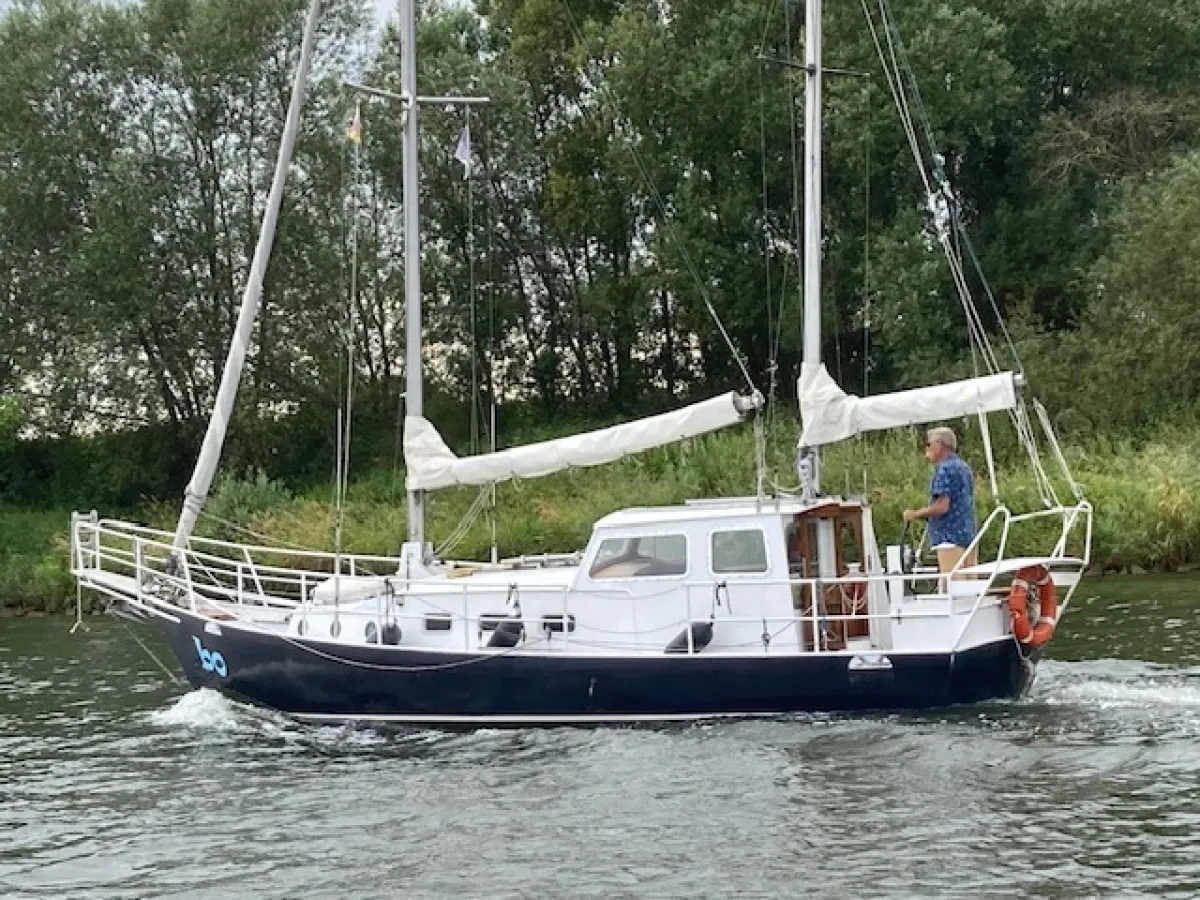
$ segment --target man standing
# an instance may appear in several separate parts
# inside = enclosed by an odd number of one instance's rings
[[[916,518],[928,519],[930,546],[937,551],[939,571],[946,572],[954,568],[974,539],[976,530],[973,483],[974,479],[972,469],[956,454],[957,440],[954,431],[949,428],[939,427],[928,430],[926,438],[925,456],[935,466],[930,485],[930,504],[920,509],[906,509],[903,514],[904,521],[909,522]],[[964,566],[976,565],[978,550],[973,548],[968,558],[962,561]]]

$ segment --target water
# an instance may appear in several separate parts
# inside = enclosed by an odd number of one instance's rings
[[[1142,578],[1085,583],[1083,594],[1099,594],[1068,615],[1029,700],[923,714],[806,717],[685,727],[453,732],[311,728],[175,684],[145,653],[124,624],[104,619],[72,638],[64,620],[0,621],[0,898],[238,898],[853,897],[1200,897],[1200,642],[1195,611],[1200,580]],[[140,629],[152,649],[168,658],[150,630]]]

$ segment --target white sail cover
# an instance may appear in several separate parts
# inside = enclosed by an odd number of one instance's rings
[[[803,429],[800,446],[812,447],[832,443],[866,432],[939,421],[967,415],[1013,409],[1017,404],[1017,388],[1013,373],[1007,372],[911,390],[862,398],[844,393],[823,365],[803,364],[799,384],[799,392]]]
[[[421,416],[407,416],[405,422],[404,445],[408,490],[428,490],[456,485],[479,485],[520,477],[537,477],[574,467],[592,466],[616,460],[628,455],[712,431],[739,422],[745,410],[758,405],[758,397],[746,399],[732,392],[682,409],[587,433],[460,459],[447,446],[432,424]]]

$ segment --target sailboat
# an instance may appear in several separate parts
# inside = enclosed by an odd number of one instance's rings
[[[464,458],[456,457],[422,413],[417,137],[416,32],[413,0],[401,3],[407,354],[405,448],[408,498],[408,536],[397,558],[284,550],[198,538],[192,532],[213,478],[255,315],[303,100],[321,2],[312,1],[275,174],[240,316],[209,428],[174,534],[88,514],[72,516],[70,564],[79,584],[157,620],[189,681],[308,722],[428,723],[461,726],[662,721],[829,711],[915,709],[1020,696],[1030,685],[1039,656],[1077,588],[1090,556],[1092,508],[1071,478],[1043,408],[1030,403],[1022,376],[1009,370],[897,393],[860,397],[845,394],[820,362],[821,182],[821,2],[807,3],[804,282],[804,361],[799,387],[803,429],[797,455],[802,491],[696,500],[678,506],[622,509],[598,520],[583,551],[466,565],[436,558],[425,536],[423,498],[431,490],[540,476],[572,467],[596,465],[742,422],[762,408],[762,396],[730,392],[679,410],[586,434]],[[869,502],[821,490],[819,449],[866,432],[977,416],[994,485],[988,414],[1010,415],[1032,449],[1035,417],[1075,496],[1068,504],[1049,494],[1044,509],[1016,514],[998,501],[963,558],[948,573],[922,564],[910,546],[879,546]],[[1037,555],[1013,556],[1017,532],[1033,530],[1045,541]],[[1040,482],[1050,483],[1035,453]]]

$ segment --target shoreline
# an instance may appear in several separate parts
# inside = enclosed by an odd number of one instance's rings
[[[496,485],[495,530],[500,557],[536,552],[570,552],[586,546],[596,520],[621,508],[676,505],[691,497],[747,496],[755,483],[753,435],[747,431],[712,435],[598,467],[574,470],[534,480]],[[1120,575],[1136,576],[1200,572],[1200,429],[1180,429],[1138,446],[1099,440],[1064,449],[1074,474],[1095,507],[1089,577]],[[313,548],[331,548],[337,518],[328,483],[294,489],[261,473],[217,479],[197,534],[233,541],[244,540],[243,528],[257,535],[255,542]],[[0,618],[34,613],[75,613],[75,586],[68,570],[70,508],[57,504],[43,509],[0,506]],[[895,433],[874,440],[846,442],[823,456],[823,480],[831,492],[864,497],[871,506],[880,546],[897,542],[904,508],[927,495],[929,471],[913,434]],[[345,507],[344,546],[360,554],[396,556],[406,530],[402,472],[379,466],[351,483]],[[430,493],[427,498],[428,532],[433,541],[454,531],[478,496],[477,489],[459,488]],[[1031,474],[1011,452],[999,459],[1000,500],[1015,512],[1042,508],[1042,496]],[[486,507],[452,553],[458,559],[487,559],[492,545],[492,524]],[[963,456],[975,468],[977,521],[982,524],[993,507],[976,435],[967,432]],[[177,505],[160,499],[146,499],[139,509],[125,510],[124,517],[166,530],[173,529]],[[795,433],[780,428],[768,450],[768,472],[787,473]],[[1047,535],[1034,528],[1010,535],[1010,556],[1044,542]],[[84,598],[85,612],[102,607],[101,598]],[[1082,554],[1082,534],[1073,534],[1069,542]]]

